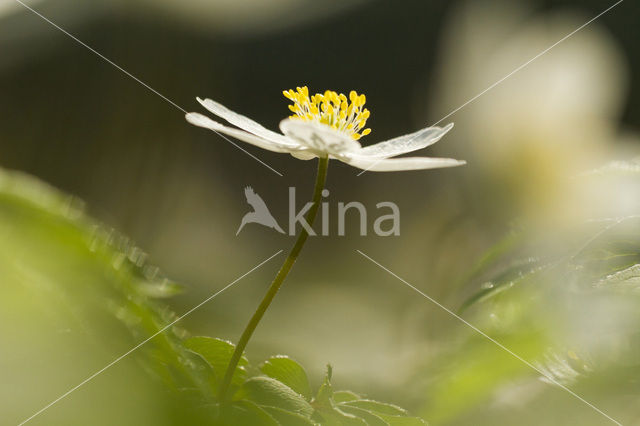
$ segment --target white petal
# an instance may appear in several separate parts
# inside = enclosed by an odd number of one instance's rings
[[[341,154],[360,150],[360,144],[348,135],[333,129],[326,125],[320,123],[289,118],[280,122],[280,128],[285,135],[309,149],[311,151],[320,154],[341,155]]]
[[[360,157],[350,156],[352,157],[340,158],[341,161],[358,168],[370,171],[392,171],[417,170],[439,168],[459,166],[467,163],[464,161],[446,158],[412,157],[394,158],[390,159],[386,158],[380,159],[365,157]]]
[[[431,127],[422,129],[416,132],[385,141],[369,146],[363,148],[356,153],[359,155],[364,155],[377,158],[391,157],[421,149],[431,145],[438,141],[443,136],[453,127],[453,122],[443,128],[439,127]]]
[[[310,160],[317,157],[317,155],[310,151],[306,150],[299,150],[301,151],[297,151],[291,152],[291,155],[295,158],[302,160]]]
[[[291,145],[291,142],[283,135],[267,129],[258,123],[247,117],[230,110],[223,105],[210,99],[204,99],[196,98],[204,107],[214,114],[222,118],[228,122],[248,132],[267,140],[286,146]]]
[[[244,131],[237,129],[225,126],[199,113],[187,113],[185,117],[188,122],[194,125],[205,128],[234,137],[235,138],[273,152],[291,152],[292,149],[284,147],[279,144]]]

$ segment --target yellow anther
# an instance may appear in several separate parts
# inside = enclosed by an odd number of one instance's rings
[[[347,114],[349,114],[349,115],[353,112],[354,106],[354,104],[349,104],[347,110]]]
[[[314,121],[327,125],[336,130],[347,134],[356,140],[370,133],[370,129],[363,129],[370,114],[369,110],[362,107],[366,102],[366,96],[355,91],[350,91],[348,96],[334,91],[326,90],[323,94],[317,93],[309,97],[308,86],[301,86],[293,90],[283,91],[283,95],[294,103],[288,107],[295,115],[290,117],[310,121]]]

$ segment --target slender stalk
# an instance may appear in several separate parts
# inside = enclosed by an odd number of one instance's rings
[[[239,361],[251,337],[269,306],[292,268],[308,237],[308,231],[303,227],[292,249],[267,291],[263,299],[244,330],[233,353],[220,387],[219,394],[220,401],[225,401],[227,392]],[[322,191],[324,188],[329,160],[327,156],[319,158],[312,204],[306,216],[306,220],[312,227],[315,220],[320,203]]]

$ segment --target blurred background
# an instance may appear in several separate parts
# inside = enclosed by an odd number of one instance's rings
[[[315,386],[320,383],[326,363],[334,365],[334,385],[402,405],[436,425],[497,424],[608,424],[606,418],[517,361],[356,253],[358,248],[454,311],[466,306],[463,316],[551,375],[624,424],[639,424],[640,279],[632,270],[640,246],[634,216],[640,214],[640,50],[640,6],[629,0],[621,4],[446,120],[456,126],[440,143],[421,154],[459,158],[469,162],[464,168],[392,173],[365,173],[333,161],[329,170],[332,236],[312,238],[248,347],[250,361],[283,352],[304,363]],[[598,1],[521,1],[243,0],[123,1],[33,0],[27,4],[188,111],[204,112],[194,97],[210,97],[274,130],[288,112],[282,90],[307,84],[312,92],[356,90],[367,95],[372,133],[361,141],[365,145],[428,127],[614,3]],[[284,175],[279,176],[213,133],[188,125],[181,110],[145,88],[13,0],[0,0],[0,167],[27,173],[83,201],[92,217],[132,238],[167,275],[184,286],[183,292],[165,302],[180,315],[281,248],[287,250],[294,239],[255,224],[234,235],[247,208],[242,188],[252,186],[265,200],[280,223],[287,223],[288,187],[296,186],[299,204],[311,193],[316,163],[240,145]],[[43,276],[18,275],[18,259],[39,252],[15,229],[23,218],[3,208],[0,290],[0,411],[9,425],[18,423],[137,342],[87,307],[97,302],[91,290],[70,291],[63,300],[43,295],[60,291]],[[31,422],[39,424],[171,424],[156,411],[164,397],[128,359]],[[216,336],[235,342],[277,270],[280,259],[266,265],[180,322],[191,334]],[[359,237],[355,220],[339,238],[335,225],[337,201],[361,201],[374,214],[377,201],[394,201],[401,209],[401,234],[394,237]],[[618,248],[593,248],[606,268],[588,269],[595,257],[577,261],[602,236]],[[602,290],[601,281],[615,273],[627,274],[615,291]],[[544,268],[561,263],[575,273]],[[92,288],[85,276],[76,277],[78,286]],[[63,265],[51,259],[46,266],[61,270]],[[544,276],[528,274],[543,269]]]

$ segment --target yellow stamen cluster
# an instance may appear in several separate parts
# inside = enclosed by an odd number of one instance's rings
[[[288,108],[296,114],[290,117],[310,121],[319,122],[339,131],[346,133],[356,140],[371,133],[371,129],[365,128],[366,122],[370,115],[370,111],[363,107],[366,101],[364,93],[359,95],[354,91],[350,91],[348,99],[346,95],[327,90],[324,94],[316,94],[310,97],[307,86],[302,86],[293,90],[283,91],[284,96],[293,102]]]

